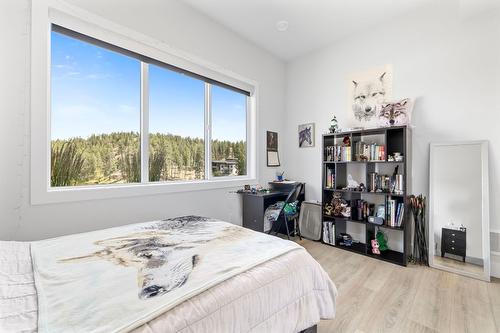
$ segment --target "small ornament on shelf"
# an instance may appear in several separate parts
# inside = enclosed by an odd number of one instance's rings
[[[331,120],[329,130],[331,134],[336,133],[338,130],[338,122],[336,116],[334,116]]]

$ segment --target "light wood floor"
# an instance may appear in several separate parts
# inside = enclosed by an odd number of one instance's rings
[[[492,284],[427,267],[411,265],[405,268],[338,249],[316,242],[304,240],[300,242],[328,273],[338,288],[337,311],[335,320],[322,321],[319,326],[319,333],[334,332],[353,332],[357,333],[380,332],[476,332],[481,333],[500,332],[500,281],[496,278]]]
[[[461,261],[439,256],[434,256],[434,264],[436,265],[440,265],[445,267],[452,268],[478,275],[483,275],[483,266],[476,265],[468,262],[465,262],[465,263]]]

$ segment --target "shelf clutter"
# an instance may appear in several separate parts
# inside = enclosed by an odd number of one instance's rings
[[[323,243],[336,247],[400,265],[406,266],[408,253],[408,233],[410,228],[406,228],[407,212],[407,198],[408,188],[405,175],[409,174],[407,159],[410,136],[409,129],[405,126],[354,131],[343,133],[327,134],[323,136],[323,177],[322,181],[323,195]],[[399,241],[390,243],[394,248],[382,247],[379,252],[377,240],[382,234],[385,238],[396,237]],[[356,239],[351,236],[350,231],[353,227],[352,222],[362,226],[364,235],[357,232],[352,234]]]

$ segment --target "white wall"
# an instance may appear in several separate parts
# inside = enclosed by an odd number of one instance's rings
[[[287,67],[287,118],[285,138],[293,144],[297,139],[297,124],[316,122],[316,147],[307,149],[297,148],[297,144],[288,145],[286,150],[288,175],[305,180],[308,199],[321,200],[321,134],[328,128],[331,117],[335,114],[339,120],[340,127],[345,126],[345,118],[350,109],[347,102],[348,74],[386,64],[394,64],[393,97],[417,97],[413,118],[413,156],[412,171],[413,193],[428,195],[429,142],[486,139],[490,141],[490,175],[491,229],[500,230],[500,206],[496,204],[499,200],[500,144],[500,104],[497,99],[500,94],[500,15],[498,11],[492,11],[476,13],[472,16],[459,11],[456,1],[433,2],[432,8],[424,8],[361,33],[349,36],[325,48],[290,62]]]
[[[0,3],[1,67],[0,92],[1,96],[0,133],[0,239],[31,240],[172,216],[187,214],[197,214],[218,218],[235,223],[241,223],[241,210],[239,197],[228,189],[189,192],[176,194],[33,206],[29,202],[30,139],[29,119],[30,20],[30,0],[8,0]],[[147,0],[139,1],[99,0],[71,0],[70,2],[117,23],[162,41],[175,48],[259,82],[258,129],[258,148],[265,147],[265,130],[273,130],[283,134],[282,118],[284,112],[285,66],[282,62],[214,22],[199,14],[189,7],[179,2]],[[259,180],[261,184],[273,178],[275,169],[267,168],[264,149],[259,149]]]

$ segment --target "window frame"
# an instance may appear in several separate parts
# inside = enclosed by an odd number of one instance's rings
[[[256,144],[257,138],[257,116],[258,86],[256,82],[229,71],[221,67],[186,54],[150,37],[116,24],[77,7],[52,0],[33,1],[32,14],[31,114],[31,204],[41,204],[147,195],[236,187],[257,181],[258,176]],[[51,73],[51,33],[53,24],[72,30],[76,32],[157,61],[168,66],[173,66],[226,85],[250,92],[250,96],[246,98],[247,104],[246,115],[247,175],[214,177],[211,173],[211,120],[210,91],[211,83],[205,81],[205,99],[204,103],[205,125],[205,179],[200,180],[149,182],[149,107],[148,64],[141,60],[141,114],[140,118],[141,156],[141,183],[109,184],[60,187],[51,187],[50,181],[51,137],[51,107],[50,98],[51,90],[50,83]]]

